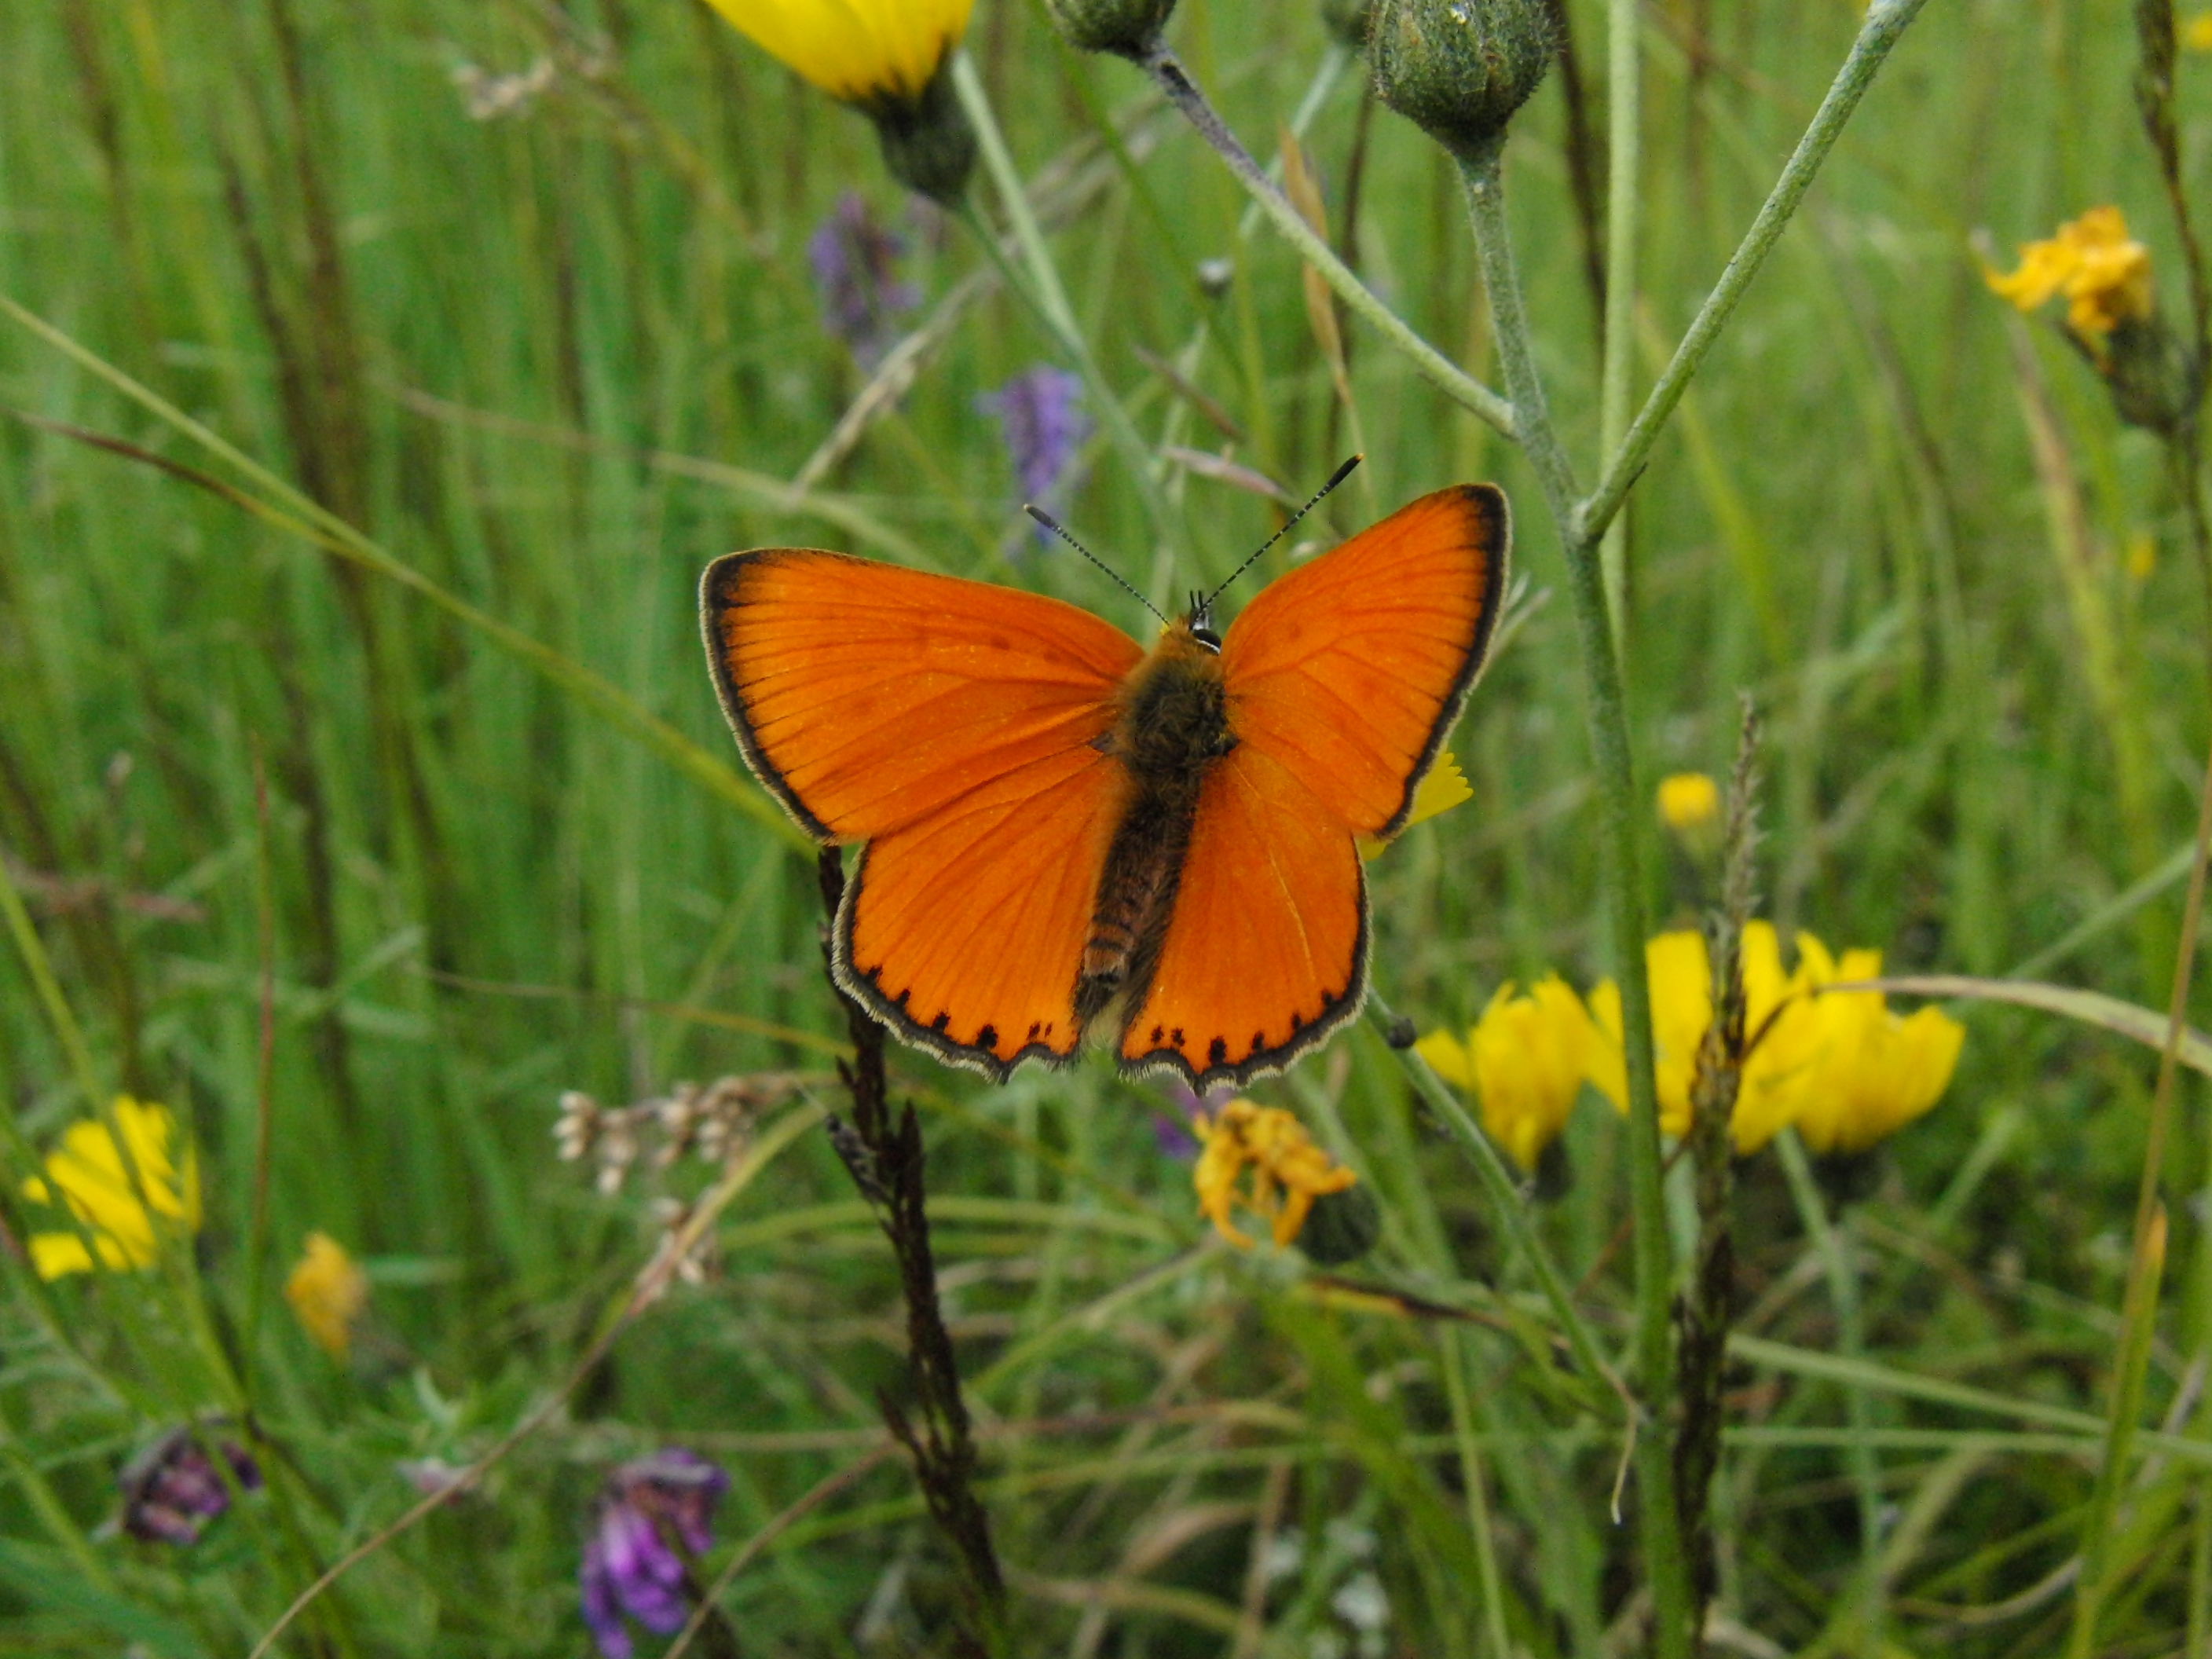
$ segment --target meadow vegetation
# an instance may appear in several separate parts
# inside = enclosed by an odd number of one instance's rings
[[[1039,227],[1025,239],[988,154],[952,212],[892,182],[872,130],[693,0],[20,1],[0,13],[0,1653],[244,1656],[337,1563],[270,1650],[313,1656],[585,1654],[588,1551],[681,1559],[623,1640],[719,1655],[1404,1656],[2212,1654],[2212,1042],[2168,1032],[2212,729],[2212,602],[2196,453],[2203,317],[2148,108],[2173,123],[2176,189],[2202,201],[2212,70],[2184,15],[2168,102],[2156,94],[2160,1],[1565,0],[1573,51],[1513,119],[1502,171],[1528,329],[1500,340],[1455,158],[1387,106],[1321,5],[1182,0],[1166,33],[1182,64],[1352,270],[1453,366],[1520,406],[1533,368],[1584,490],[1691,324],[1863,30],[1911,21],[1634,479],[1607,568],[1641,867],[1632,904],[1607,883],[1608,775],[1592,753],[1589,635],[1541,467],[1329,292],[1139,66],[1070,49],[1035,0],[980,0],[964,50]],[[1366,462],[1224,602],[1428,489],[1495,479],[1516,509],[1514,608],[1451,746],[1473,794],[1372,860],[1376,987],[1450,1082],[1362,1023],[1251,1097],[1289,1113],[1376,1203],[1375,1246],[1352,1261],[1224,1237],[1201,1212],[1183,1099],[1087,1062],[994,1086],[893,1043],[872,1108],[869,1047],[822,972],[823,869],[731,744],[701,654],[695,587],[710,557],[756,544],[820,545],[1059,595],[1148,638],[1137,604],[1020,515],[1033,496],[1158,602],[1224,576],[1354,449]],[[1940,1101],[1869,1148],[1784,1128],[1739,1160],[1716,1139],[1657,1170],[1585,1050],[1559,1060],[1565,1127],[1472,1146],[1485,1008],[1556,973],[1602,1047],[1604,997],[1649,934],[1695,928],[1724,900],[1722,800],[1658,808],[1662,777],[1732,775],[1747,698],[1760,720],[1757,823],[1737,911],[1899,974],[2013,978],[2102,997],[1943,1000],[1965,1037]],[[2103,334],[1991,293],[2014,249],[2107,204],[2148,253]],[[915,1107],[951,1393],[864,1176]],[[1641,43],[1632,228],[1606,199],[1623,27]],[[2187,397],[2119,383],[2138,302],[2154,306]],[[974,1464],[927,1440],[968,1416]],[[1692,1489],[1655,1532],[1656,1481]],[[885,1419],[923,1437],[925,1480]]]

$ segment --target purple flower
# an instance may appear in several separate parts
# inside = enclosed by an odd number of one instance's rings
[[[1079,447],[1091,433],[1091,422],[1081,407],[1082,386],[1078,376],[1047,365],[1038,365],[1012,378],[996,392],[978,398],[977,408],[997,417],[1024,501],[1043,504],[1066,473]],[[1040,539],[1049,542],[1040,526]]]
[[[805,255],[820,300],[824,328],[846,343],[862,368],[873,369],[900,332],[896,319],[921,304],[920,289],[897,278],[897,263],[908,251],[906,239],[877,222],[863,198],[848,190],[808,239]]]
[[[1195,1157],[1199,1150],[1199,1143],[1182,1121],[1168,1113],[1156,1111],[1151,1115],[1151,1125],[1157,1149],[1163,1156],[1173,1160],[1188,1162]]]
[[[209,1522],[228,1509],[231,1492],[191,1428],[180,1428],[167,1434],[125,1467],[118,1478],[123,1498],[121,1526],[134,1537],[184,1547],[195,1543]],[[220,1443],[220,1451],[240,1489],[258,1490],[263,1483],[255,1461],[246,1451],[228,1441]]]
[[[710,1547],[712,1516],[728,1482],[724,1471],[688,1449],[674,1449],[623,1465],[611,1473],[599,1496],[593,1531],[580,1563],[579,1586],[583,1618],[605,1659],[629,1659],[633,1644],[623,1620],[624,1613],[656,1635],[672,1635],[686,1623],[691,1606],[685,1557],[700,1554]]]

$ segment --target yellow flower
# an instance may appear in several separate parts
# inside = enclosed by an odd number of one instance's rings
[[[2183,31],[2183,43],[2187,50],[2201,52],[2212,52],[2212,10],[2198,12],[2188,21]]]
[[[1718,819],[1721,794],[1713,779],[1704,773],[1678,773],[1663,779],[1657,788],[1658,810],[1664,824],[1680,834],[1705,829]]]
[[[1729,1125],[1735,1153],[1747,1157],[1793,1121],[1814,1152],[1863,1150],[1929,1109],[1948,1085],[1964,1029],[1933,1008],[1904,1019],[1888,1012],[1879,994],[1814,994],[1820,985],[1878,976],[1881,957],[1878,950],[1848,950],[1840,963],[1810,933],[1797,934],[1798,966],[1784,975],[1777,933],[1768,922],[1753,921],[1744,930],[1747,1055]],[[1647,945],[1647,969],[1651,982],[1661,1127],[1678,1139],[1688,1131],[1697,1055],[1711,1019],[1710,968],[1703,935],[1687,931],[1662,934]],[[1593,989],[1589,1004],[1601,1037],[1590,1079],[1620,1109],[1626,1108],[1618,987],[1607,980]]]
[[[2024,313],[2033,312],[2062,293],[2068,301],[2067,328],[2092,349],[2101,350],[2106,337],[2124,321],[2148,321],[2154,311],[2150,258],[2145,245],[2129,238],[2122,211],[2110,205],[2094,208],[2059,228],[2051,239],[2021,245],[2020,266],[2010,274],[1984,273],[1991,290]]]
[[[170,1154],[175,1120],[166,1108],[122,1097],[114,1103],[114,1116],[124,1139],[120,1149],[106,1122],[89,1119],[72,1124],[45,1161],[46,1177],[27,1179],[21,1191],[34,1204],[55,1206],[55,1188],[92,1240],[71,1230],[36,1233],[29,1240],[33,1268],[46,1280],[100,1267],[111,1271],[149,1266],[158,1256],[157,1215],[188,1233],[197,1231],[202,1218],[196,1159],[188,1143],[174,1160]]]
[[[1526,1171],[1534,1172],[1545,1149],[1562,1129],[1600,1047],[1600,1036],[1579,996],[1556,975],[1538,982],[1525,997],[1509,981],[1494,994],[1464,1044],[1443,1030],[1422,1038],[1414,1047],[1441,1076],[1476,1092],[1484,1130]]]
[[[335,1358],[343,1360],[349,1352],[353,1325],[364,1310],[369,1292],[366,1276],[342,1246],[318,1230],[307,1236],[302,1255],[289,1274],[283,1293],[309,1338]]]
[[[728,21],[811,83],[836,99],[873,111],[887,106],[915,107],[964,33],[973,0],[709,0]]]
[[[1449,750],[1440,752],[1430,769],[1417,786],[1407,822],[1401,830],[1455,808],[1474,799],[1474,792],[1461,771],[1453,754]],[[1372,860],[1391,842],[1360,836],[1358,844],[1362,859]]]
[[[1808,1149],[1818,1154],[1860,1152],[1869,1148],[1930,1109],[1948,1085],[1963,1042],[1964,1027],[1931,1005],[1906,1018],[1888,1011],[1881,994],[1869,992],[1820,994],[1808,1000],[1825,1035],[1819,1065],[1803,1085],[1804,1098],[1796,1121]],[[1838,964],[1818,939],[1802,933],[1798,937],[1801,974],[1808,988],[1879,976],[1882,960],[1878,950],[1850,950]]]
[[[1352,1170],[1336,1165],[1290,1113],[1237,1098],[1226,1103],[1211,1119],[1201,1114],[1192,1120],[1202,1148],[1193,1174],[1200,1208],[1224,1239],[1247,1249],[1255,1243],[1229,1218],[1232,1203],[1241,1200],[1243,1206],[1269,1220],[1274,1243],[1286,1247],[1297,1238],[1316,1198],[1349,1188],[1357,1181]],[[1248,1192],[1239,1188],[1246,1169],[1252,1172]]]

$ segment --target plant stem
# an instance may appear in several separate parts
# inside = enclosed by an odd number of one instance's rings
[[[1795,1127],[1787,1127],[1776,1137],[1776,1144],[1801,1220],[1822,1262],[1838,1331],[1838,1351],[1847,1363],[1864,1362],[1864,1320],[1856,1266],[1846,1246],[1828,1217],[1824,1199]],[[1848,1424],[1852,1436],[1849,1456],[1860,1526],[1862,1612],[1856,1632],[1856,1651],[1872,1657],[1883,1652],[1884,1594],[1881,1564],[1880,1468],[1870,1438],[1871,1411],[1867,1390],[1855,1382],[1844,1382]]]
[[[1366,320],[1431,384],[1504,435],[1516,436],[1514,410],[1507,400],[1462,370],[1402,320],[1359,279],[1296,210],[1228,128],[1171,52],[1158,44],[1136,60],[1221,157],[1261,210],[1350,309]]]
[[[1605,304],[1600,414],[1600,457],[1610,457],[1619,450],[1628,425],[1635,340],[1636,282],[1640,199],[1640,17],[1638,0],[1609,0],[1608,55],[1609,151]],[[1601,561],[1617,655],[1626,659],[1627,631],[1626,520],[1618,518],[1607,527],[1601,545]]]
[[[990,1535],[988,1515],[972,1487],[976,1453],[951,1340],[944,1322],[927,1211],[923,1140],[911,1102],[894,1119],[888,1100],[884,1029],[831,975],[831,988],[844,1008],[856,1058],[837,1066],[853,1103],[853,1121],[847,1126],[830,1120],[831,1139],[864,1198],[875,1208],[900,1270],[908,1312],[908,1372],[919,1425],[887,1389],[878,1395],[887,1428],[911,1457],[927,1507],[960,1561],[972,1624],[960,1651],[978,1659],[1002,1651],[1005,1625],[1005,1582]],[[817,877],[832,929],[845,891],[841,854],[835,846],[819,849]]]
[[[1400,1048],[1393,1036],[1398,1018],[1380,994],[1370,990],[1367,1001],[1366,1016],[1384,1037],[1424,1104],[1457,1137],[1476,1170],[1497,1218],[1512,1245],[1527,1259],[1574,1358],[1588,1376],[1625,1395],[1626,1391],[1612,1367],[1603,1358],[1590,1331],[1574,1306],[1570,1287],[1536,1234],[1516,1182],[1454,1090],[1446,1085],[1422,1056],[1410,1047]]]
[[[2195,854],[2177,951],[2166,1032],[2150,1109],[2128,1280],[2123,1299],[2123,1330],[2102,1460],[2082,1534],[2082,1571],[2077,1581],[2073,1623],[2067,1650],[2069,1659],[2082,1659],[2094,1650],[2097,1617],[2113,1565],[2108,1548],[2121,1489],[2132,1456],[2166,1254],[2166,1223],[2158,1189],[2178,1079],[2178,1055],[2185,1028],[2212,843],[2212,754],[2208,754],[2198,817]]]
[[[1674,1386],[1669,1325],[1674,1272],[1665,1209],[1637,829],[1640,820],[1630,752],[1625,702],[1596,548],[1575,516],[1572,469],[1551,422],[1525,318],[1503,198],[1503,134],[1458,157],[1519,439],[1536,473],[1562,541],[1583,661],[1591,739],[1599,786],[1601,849],[1617,980],[1621,994],[1629,1113],[1628,1137],[1637,1315],[1631,1368],[1643,1412],[1653,1421],[1667,1421]],[[1638,1522],[1655,1608],[1656,1652],[1664,1659],[1691,1654],[1694,1644],[1688,1577],[1680,1531],[1671,1452],[1663,1436],[1648,1435],[1638,1444]]]
[[[1874,0],[1853,47],[1762,207],[1619,447],[1608,459],[1597,485],[1578,509],[1577,534],[1601,536],[1618,513],[1668,419],[1812,182],[1826,156],[1890,52],[1927,0]]]
[[[953,88],[976,135],[981,154],[1030,276],[1027,285],[1018,281],[1011,270],[1000,265],[1011,289],[1031,302],[1043,326],[1073,363],[1099,411],[1100,420],[1130,471],[1158,544],[1174,550],[1179,547],[1174,517],[1160,483],[1154,453],[1130,419],[1084,337],[984,88],[968,53],[956,52],[950,69]],[[970,205],[963,217],[995,264],[1002,262],[999,246]]]

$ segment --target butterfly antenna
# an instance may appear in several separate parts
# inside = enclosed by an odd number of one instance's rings
[[[1213,600],[1278,542],[1323,499],[1342,483],[1364,459],[1364,454],[1355,453],[1342,463],[1319,490],[1237,568],[1227,579],[1203,599],[1202,608],[1209,611]]]
[[[1119,586],[1133,597],[1165,626],[1169,621],[1144,594],[1084,546],[1062,526],[1045,512],[1033,505],[1024,504],[1024,511],[1043,528],[1060,538],[1083,556],[1103,571]]]

